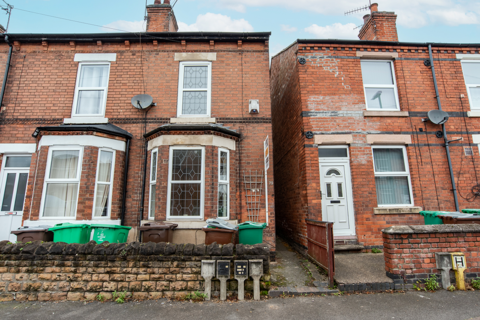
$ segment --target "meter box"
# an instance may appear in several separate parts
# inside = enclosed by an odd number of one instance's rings
[[[218,262],[217,260],[217,278],[224,277],[230,277],[230,261],[223,261],[219,260]]]
[[[234,273],[236,277],[242,276],[247,277],[248,277],[248,261],[236,260],[238,261],[234,261],[234,269],[235,267]]]

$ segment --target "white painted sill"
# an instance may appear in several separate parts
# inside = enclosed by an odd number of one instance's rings
[[[171,124],[199,124],[212,123],[216,123],[216,118],[204,117],[179,117],[177,118],[171,118],[170,121]]]
[[[480,110],[475,110],[477,111],[468,111],[467,114],[468,117],[480,117]]]
[[[400,207],[396,206],[398,207],[381,207],[373,208],[374,214],[377,215],[400,214],[414,214],[418,213],[422,211],[422,207],[410,206]]]

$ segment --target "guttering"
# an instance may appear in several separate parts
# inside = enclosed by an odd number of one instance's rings
[[[480,43],[432,43],[410,42],[402,42],[382,41],[360,40],[352,40],[330,39],[298,39],[297,42],[299,44],[334,44],[357,45],[378,45],[383,47],[388,46],[409,46],[426,47],[430,46],[441,47],[480,47]]]
[[[106,125],[61,125],[58,126],[37,127],[37,130],[42,131],[60,132],[71,131],[90,131],[102,133],[122,137],[128,139],[134,138],[131,134],[125,131],[125,133],[120,132],[99,127],[100,126],[108,126]]]
[[[121,225],[125,225],[125,221],[126,201],[126,194],[128,177],[129,157],[129,153],[131,138],[127,138],[126,145],[125,159],[124,172],[124,182],[122,194],[123,194],[122,200],[121,213]]]
[[[224,127],[205,125],[172,125],[166,126],[164,125],[153,130],[143,135],[147,138],[154,134],[159,132],[180,131],[214,131],[222,133],[239,138],[241,134],[232,130],[230,130]]]
[[[6,86],[9,70],[11,59],[13,48],[12,44],[9,41],[9,36],[7,35],[5,35],[5,41],[9,46],[10,47],[9,50],[7,61],[2,88],[0,95],[0,109],[3,104],[3,99],[5,92]]]
[[[459,211],[459,206],[458,202],[456,185],[451,160],[449,148],[449,142],[445,126],[445,124],[442,124],[442,128],[446,151],[452,186],[452,189],[454,197],[456,211]],[[434,83],[436,97],[439,110],[442,110],[440,97],[439,94],[436,78],[434,65],[434,61],[432,53],[432,44],[428,44],[429,57],[431,65],[432,74]]]

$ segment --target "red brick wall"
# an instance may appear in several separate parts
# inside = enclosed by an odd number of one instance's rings
[[[212,116],[220,123],[242,134],[236,151],[231,153],[232,176],[231,189],[236,191],[230,197],[233,212],[241,222],[248,220],[243,183],[244,170],[263,170],[263,142],[268,134],[272,139],[269,79],[269,59],[268,42],[252,42],[244,41],[240,47],[237,41],[226,42],[216,41],[188,41],[184,44],[172,41],[162,42],[160,38],[142,38],[142,44],[131,41],[129,46],[122,42],[60,43],[48,43],[46,47],[39,43],[20,43],[15,47],[4,102],[5,110],[0,125],[0,142],[5,143],[36,143],[31,135],[36,127],[61,124],[64,118],[70,118],[73,102],[78,65],[74,60],[75,53],[117,53],[117,60],[111,64],[106,112],[109,121],[134,135],[131,142],[126,209],[126,225],[135,226],[140,219],[141,188],[143,179],[144,147],[143,134],[169,122],[177,113],[179,61],[174,61],[175,52],[217,52],[217,60],[212,62]],[[33,171],[37,174],[36,187],[42,188],[45,163],[35,168],[36,159],[32,165],[24,216],[37,216],[41,199],[41,190],[33,192]],[[146,129],[144,125],[144,113],[134,108],[130,102],[132,96],[144,92],[152,96],[157,105],[149,110]],[[270,226],[265,231],[267,242],[274,248],[275,223],[274,196],[273,184],[269,187],[269,212]],[[259,99],[260,112],[257,116],[249,114],[248,104],[250,99]],[[168,148],[160,151],[159,168],[168,168],[168,164],[163,164],[162,159],[168,159]],[[271,144],[271,167],[268,173],[268,182],[273,183],[273,173],[274,149]],[[121,204],[121,184],[116,185],[119,199],[113,199],[116,206]],[[39,161],[46,161],[46,148],[41,149]],[[7,44],[0,44],[0,56],[8,51]],[[262,203],[261,222],[265,220],[264,197]],[[148,211],[148,199],[145,199],[145,218]],[[89,206],[87,196],[81,206]],[[123,173],[115,173],[116,177],[123,179]],[[163,184],[167,180],[158,182],[157,187]],[[212,199],[208,206],[216,205]],[[148,197],[148,179],[146,193]],[[123,165],[123,160],[116,164]],[[119,209],[114,210],[116,216]],[[166,214],[157,210],[158,214]]]
[[[477,278],[480,274],[480,226],[471,224],[473,225],[452,225],[430,226],[399,226],[386,229],[383,233],[385,264],[385,268],[387,275],[395,279],[400,279],[404,280],[408,283],[413,283],[419,279],[425,279],[431,274],[440,274],[440,270],[436,269],[436,260],[435,253],[450,252],[462,252],[465,256],[467,267],[465,274],[467,278]]]
[[[426,210],[455,210],[453,195],[443,138],[436,138],[435,132],[441,130],[441,126],[422,121],[428,111],[438,109],[431,70],[423,65],[423,61],[428,58],[427,47],[382,46],[364,45],[360,42],[356,45],[320,44],[316,43],[294,45],[273,58],[271,70],[272,76],[272,99],[275,151],[277,226],[296,242],[305,246],[306,230],[304,220],[307,216],[313,219],[322,219],[317,146],[313,139],[306,139],[302,132],[312,131],[315,135],[336,134],[353,134],[353,142],[349,147],[357,241],[367,247],[382,245],[381,230],[387,226],[401,224],[423,224],[423,218],[418,214],[374,214],[372,209],[378,207],[374,176],[372,149],[366,140],[366,134],[406,134],[411,136],[412,144],[407,146],[407,150],[414,204]],[[456,53],[479,53],[479,48],[434,48],[435,67],[443,110],[451,114],[446,126],[449,139],[464,138],[461,142],[452,143],[450,149],[454,174],[459,192],[459,204],[461,208],[480,206],[480,198],[472,198],[471,188],[478,183],[480,157],[477,145],[473,147],[474,157],[464,155],[464,148],[472,142],[472,134],[480,132],[480,121],[476,118],[468,118],[465,112],[470,111],[467,97],[460,60],[456,60]],[[360,61],[356,54],[358,50],[398,53],[400,59],[394,60],[394,66],[401,111],[409,111],[409,117],[367,117],[362,114],[366,109]],[[302,65],[298,61],[299,56],[306,59],[306,64]]]

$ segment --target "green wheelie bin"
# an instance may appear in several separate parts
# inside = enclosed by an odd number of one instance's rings
[[[128,234],[131,228],[127,226],[114,225],[102,224],[92,224],[91,226],[93,230],[92,240],[96,241],[97,243],[101,243],[107,241],[110,243],[125,243],[127,240]]]
[[[90,237],[91,231],[90,225],[85,224],[60,223],[47,230],[53,232],[53,241],[56,242],[75,243],[84,244],[90,241]]]
[[[263,231],[267,225],[266,223],[260,223],[248,221],[239,225],[238,229],[239,235],[239,244],[251,245],[261,243],[263,242]]]

